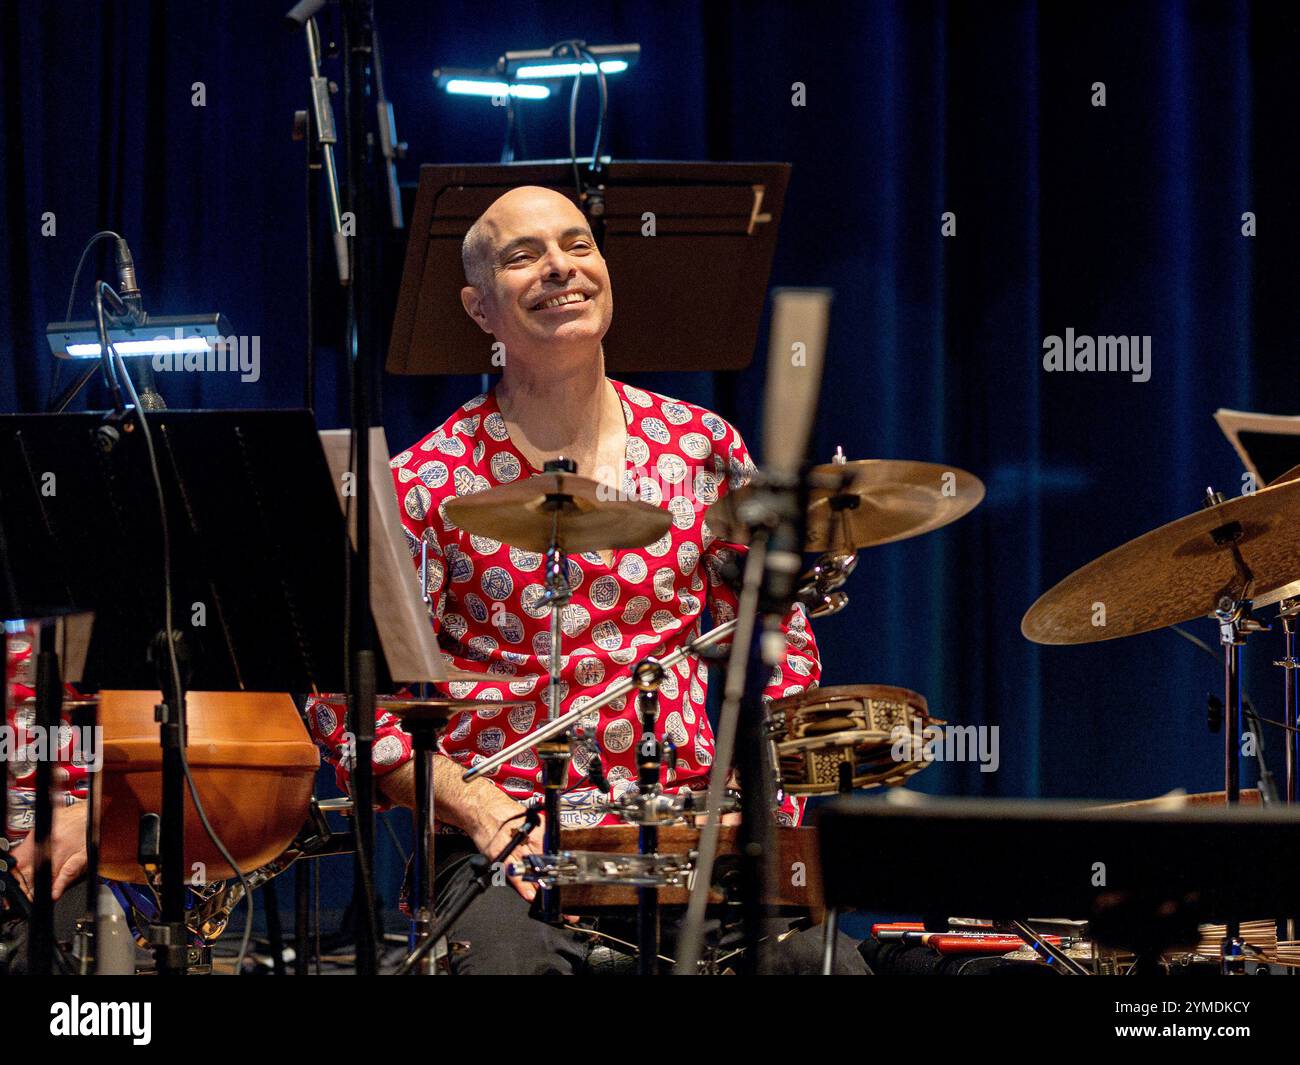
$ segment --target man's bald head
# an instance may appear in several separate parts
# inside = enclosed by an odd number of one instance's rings
[[[538,186],[521,186],[503,193],[472,224],[462,243],[462,263],[467,283],[479,289],[491,283],[493,268],[494,237],[499,237],[502,217],[511,213],[514,209],[547,204],[559,210],[569,209],[579,225],[586,225],[584,216],[568,197],[553,190]]]
[[[601,340],[611,325],[613,306],[607,267],[584,215],[567,195],[537,186],[522,186],[499,196],[468,230],[461,249],[467,284],[460,292],[464,309],[482,330],[506,345],[511,360],[535,359],[557,367],[557,360],[599,357]]]

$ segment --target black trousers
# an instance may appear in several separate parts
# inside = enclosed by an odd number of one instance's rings
[[[455,975],[580,975],[588,972],[587,962],[595,938],[579,930],[552,927],[532,915],[532,907],[507,883],[491,886],[473,902],[451,930],[449,939],[468,943],[468,950],[454,958],[451,969]],[[773,973],[783,975],[819,974],[822,955],[822,931],[818,926],[783,936],[771,945],[770,960]],[[439,909],[470,875],[466,863],[474,851],[468,841],[439,841],[435,887]],[[866,975],[871,974],[854,941],[841,932],[837,941],[836,975]],[[596,927],[626,941],[635,939],[629,922],[608,922],[603,919]],[[665,952],[671,956],[675,927],[664,928]],[[788,923],[773,919],[771,936],[787,931]]]

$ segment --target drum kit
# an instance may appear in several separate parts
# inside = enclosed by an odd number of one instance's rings
[[[690,790],[671,791],[662,772],[673,756],[655,736],[659,688],[666,670],[733,637],[734,618],[660,656],[646,656],[582,709],[561,713],[562,611],[568,600],[567,553],[638,548],[667,532],[669,513],[639,501],[619,499],[561,458],[536,477],[447,501],[447,518],[466,532],[544,554],[545,594],[551,609],[547,717],[541,727],[466,771],[466,780],[490,775],[525,750],[535,749],[544,764],[544,851],[510,870],[542,888],[542,917],[636,905],[638,965],[647,974],[659,965],[659,908],[682,904],[696,874],[701,823],[736,812],[736,797],[728,793],[715,810]],[[1042,596],[1025,615],[1021,631],[1035,643],[1071,644],[1118,638],[1210,615],[1219,623],[1225,675],[1225,799],[1234,803],[1240,795],[1240,649],[1249,634],[1267,629],[1254,612],[1275,604],[1284,637],[1288,801],[1295,801],[1297,721],[1295,627],[1300,611],[1300,470],[1253,494],[1230,500],[1208,493],[1204,509],[1148,533],[1082,567]],[[187,826],[186,862],[201,873],[188,925],[199,940],[215,939],[241,895],[302,857],[339,851],[310,792],[319,757],[289,696],[195,692],[191,697],[190,762],[215,834],[225,841],[227,856],[217,853],[197,820]],[[880,460],[850,462],[841,456],[810,472],[805,550],[819,556],[798,581],[798,599],[814,619],[841,611],[849,601],[842,590],[860,550],[936,530],[971,511],[983,497],[983,484],[969,473],[934,464]],[[778,790],[793,796],[819,796],[904,783],[928,764],[920,757],[898,759],[892,738],[936,723],[923,696],[902,688],[870,684],[815,689],[770,703],[764,731]],[[140,817],[157,808],[160,785],[153,693],[103,692],[99,698],[105,768],[94,799],[101,842],[99,873],[109,879],[155,885],[156,873],[138,851]],[[438,732],[453,716],[482,706],[474,700],[437,697],[383,701],[415,739],[417,847],[413,864],[415,948],[399,971],[432,971],[428,959],[457,914],[434,911],[432,762]],[[619,821],[616,827],[562,830],[560,802],[581,718],[632,695],[641,732],[636,786],[614,793],[592,759],[587,782],[608,793],[598,811]],[[778,847],[814,873],[795,895],[782,883],[764,904],[817,914],[815,829],[779,832]],[[709,506],[704,519],[718,540],[745,543],[747,487]],[[710,869],[710,901],[723,901],[730,883],[725,860]],[[722,853],[735,852],[736,829],[722,826]],[[231,889],[231,863],[252,871]],[[525,822],[503,859],[533,826]]]

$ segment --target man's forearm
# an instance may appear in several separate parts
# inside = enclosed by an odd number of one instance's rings
[[[443,755],[435,754],[433,761],[433,783],[436,816],[439,820],[466,831],[471,831],[482,814],[499,802],[503,795],[492,782],[483,777],[467,783],[461,779],[464,769],[459,764]],[[385,796],[392,802],[413,809],[416,801],[415,786],[415,764],[413,758],[392,772],[379,779],[377,783]]]

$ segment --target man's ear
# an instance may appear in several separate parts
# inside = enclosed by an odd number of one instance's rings
[[[466,312],[485,333],[491,334],[491,330],[488,325],[484,307],[484,300],[482,295],[475,286],[466,285],[460,291],[462,304]]]

